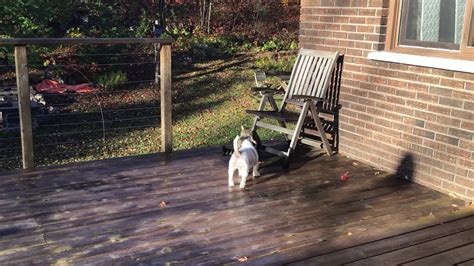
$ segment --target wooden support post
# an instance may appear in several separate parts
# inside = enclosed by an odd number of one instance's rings
[[[161,45],[160,50],[160,68],[161,102],[161,121],[162,141],[161,152],[172,152],[172,88],[171,49],[171,45],[167,44],[165,45]]]
[[[29,78],[27,63],[27,57],[26,46],[15,46],[15,53],[16,75],[18,95],[19,109],[20,123],[21,133],[22,155],[23,169],[30,169],[34,167],[34,160],[33,141],[32,128],[31,105],[30,99]]]

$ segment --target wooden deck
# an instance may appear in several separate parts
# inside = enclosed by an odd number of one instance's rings
[[[298,157],[288,173],[282,172],[278,162],[267,162],[260,168],[263,175],[254,182],[249,181],[246,191],[228,191],[226,171],[228,157],[222,156],[219,149],[202,149],[174,153],[170,156],[154,155],[107,160],[41,169],[29,172],[14,172],[0,175],[0,264],[11,263],[59,264],[118,263],[125,264],[174,262],[188,264],[203,263],[208,264],[239,263],[239,257],[251,264],[284,264],[331,265],[345,263],[377,265],[403,263],[430,265],[432,261],[441,264],[461,263],[474,265],[474,207],[468,206],[462,207],[463,202],[412,183],[406,182],[342,156],[329,157],[314,151]],[[345,182],[339,181],[339,175],[350,170],[350,179]]]

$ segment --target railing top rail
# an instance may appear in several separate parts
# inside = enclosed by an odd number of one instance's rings
[[[47,45],[70,44],[77,44],[81,45],[90,44],[163,44],[167,45],[172,44],[174,40],[171,38],[0,38],[0,45],[13,45],[17,46],[30,45]]]

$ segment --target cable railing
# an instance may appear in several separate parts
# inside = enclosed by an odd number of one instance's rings
[[[158,38],[146,39],[129,38],[107,39],[0,39],[0,45],[13,45],[15,52],[15,65],[0,64],[0,136],[0,171],[19,168],[30,169],[37,166],[162,151],[170,153],[172,140],[171,129],[171,40]],[[38,62],[38,55],[28,57],[26,46],[72,45],[77,48],[87,46],[88,51],[67,56],[69,60],[50,58],[51,62],[44,63]],[[125,45],[119,49],[103,50],[102,45]],[[153,53],[159,45],[158,57]],[[51,81],[45,85],[40,85],[45,81]],[[32,59],[30,65],[27,59]]]

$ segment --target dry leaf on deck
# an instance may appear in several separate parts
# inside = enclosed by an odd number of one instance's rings
[[[346,171],[345,173],[340,176],[340,180],[343,181],[347,181],[349,178],[349,171]]]
[[[168,204],[164,201],[161,201],[160,204],[160,208],[165,208],[167,205]]]
[[[239,262],[246,262],[248,259],[248,257],[244,256],[245,257],[241,257],[237,260],[239,260]]]
[[[348,236],[352,236],[352,232],[348,232],[347,234]]]
[[[452,207],[452,211],[460,211],[459,207],[457,206],[459,205],[453,204],[450,206]]]

